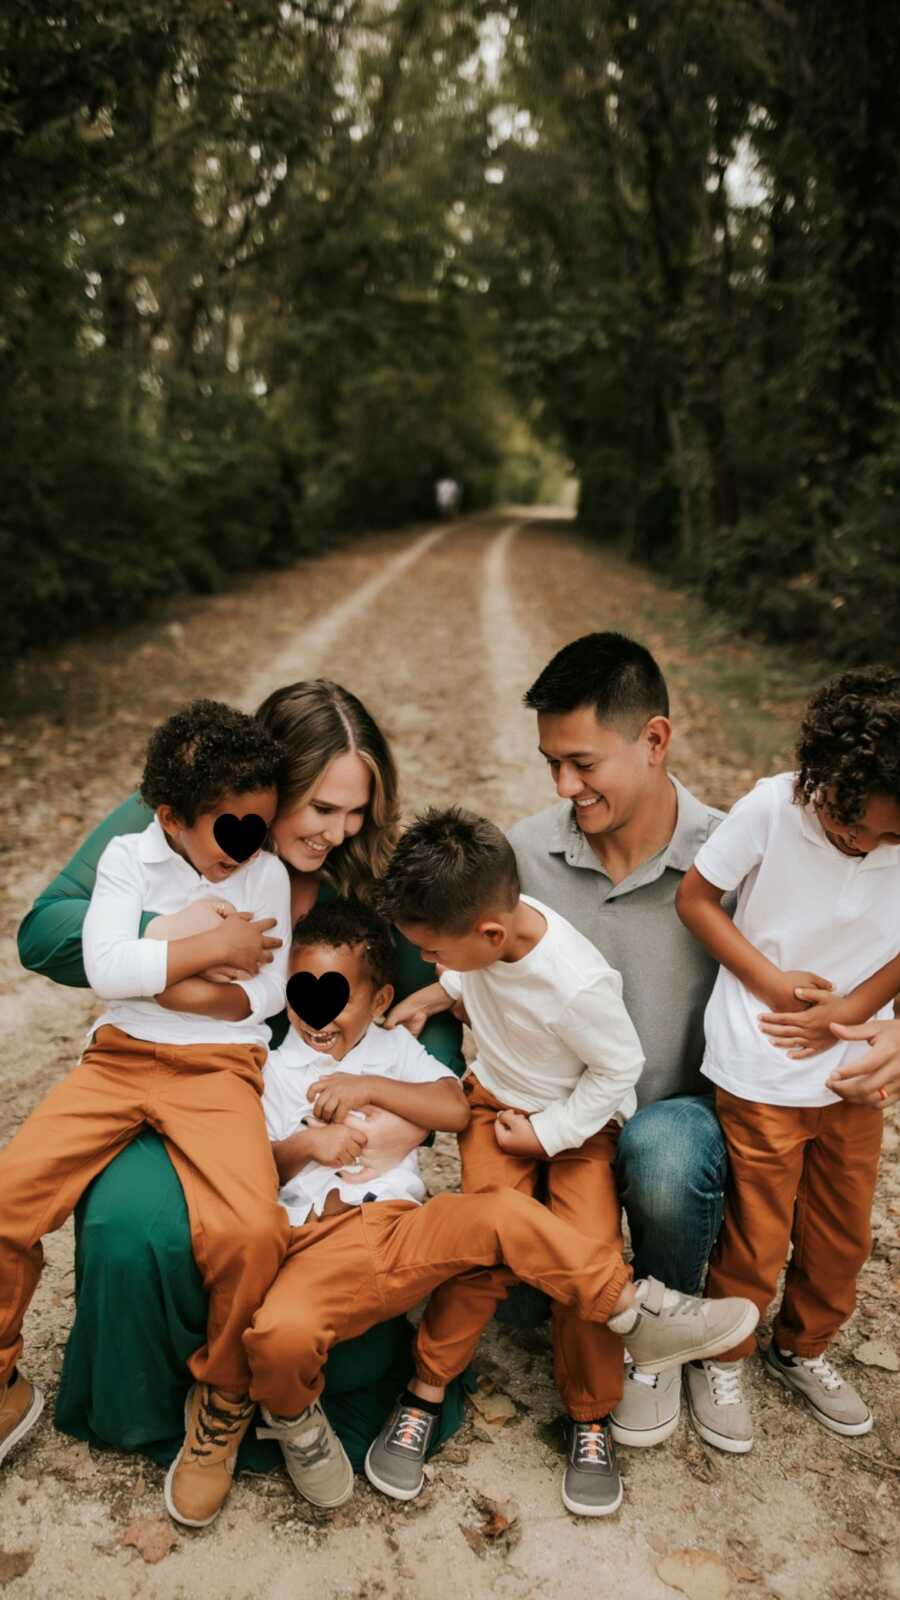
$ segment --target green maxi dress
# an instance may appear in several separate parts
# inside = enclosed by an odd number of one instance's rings
[[[185,1397],[190,1380],[186,1359],[204,1342],[208,1301],[193,1257],[184,1195],[161,1138],[147,1129],[89,1186],[76,1211],[76,1317],[67,1345],[55,1415],[58,1428],[90,1443],[143,1451],[164,1465],[171,1461],[183,1442]],[[25,967],[71,987],[87,987],[80,938],[100,855],[113,836],[144,830],[153,814],[135,793],[95,830],[36,901],[18,931],[19,954]],[[336,1346],[328,1359],[324,1406],[357,1469],[410,1369],[411,1325],[402,1317],[377,1325],[360,1337]],[[437,1059],[461,1073],[460,1026],[446,1015],[430,1020],[421,1040]],[[400,999],[434,978],[413,947],[398,934],[397,992]],[[238,1466],[262,1471],[281,1460],[276,1443],[257,1440],[250,1430]],[[449,1388],[443,1411],[441,1441],[460,1427],[463,1408],[463,1381]],[[270,1021],[273,1048],[287,1031],[286,1013]]]

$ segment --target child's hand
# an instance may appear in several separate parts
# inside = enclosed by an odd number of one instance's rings
[[[534,1131],[529,1115],[513,1109],[505,1109],[498,1114],[494,1124],[494,1129],[496,1141],[501,1150],[508,1154],[547,1160],[547,1153]]]
[[[316,1118],[325,1123],[344,1123],[350,1111],[359,1110],[370,1102],[373,1086],[370,1078],[360,1074],[335,1072],[324,1076],[311,1085],[307,1092],[308,1099],[313,1102]]]
[[[415,994],[399,1002],[390,1009],[385,1018],[384,1025],[388,1030],[400,1025],[404,1025],[415,1038],[419,1037],[429,1017],[428,1009],[423,1008]]]
[[[835,1045],[835,1037],[830,1028],[831,1023],[851,1020],[846,998],[834,994],[832,985],[821,980],[817,986],[796,986],[796,996],[806,1009],[767,1012],[759,1015],[759,1027],[774,1046],[787,1052],[790,1059],[800,1060],[807,1059]]]
[[[782,972],[767,992],[761,992],[760,997],[768,1004],[770,1013],[788,1012],[792,1013],[801,1012],[809,1005],[808,1001],[798,998],[797,991],[803,989],[821,990],[833,994],[833,983],[812,972],[798,970]]]
[[[308,1129],[310,1158],[328,1167],[336,1169],[356,1163],[367,1142],[367,1135],[362,1129],[362,1124],[354,1120],[348,1124],[309,1124]]]

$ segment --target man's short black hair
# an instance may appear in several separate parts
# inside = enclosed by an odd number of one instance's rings
[[[291,953],[321,945],[328,949],[362,946],[363,957],[375,988],[379,989],[395,982],[396,952],[393,931],[388,921],[357,899],[350,897],[315,906],[294,930]]]
[[[486,819],[459,807],[427,809],[401,836],[384,877],[379,882],[376,892],[380,910],[398,925],[418,923],[443,933],[459,935],[469,930],[480,915],[493,909],[513,910],[518,900],[520,889],[514,850],[499,828]]]
[[[193,826],[198,816],[215,811],[224,796],[278,787],[284,758],[281,748],[254,717],[212,700],[198,700],[168,718],[151,736],[140,786],[142,798],[154,809],[167,804],[185,826]]]
[[[651,716],[669,716],[669,697],[664,677],[654,658],[646,648],[621,634],[613,632],[595,632],[582,637],[563,647],[547,665],[524,696],[524,705],[539,713],[561,715],[586,707],[592,707],[599,722],[613,725],[628,724],[635,737]]]

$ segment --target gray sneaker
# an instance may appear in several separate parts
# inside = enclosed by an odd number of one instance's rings
[[[764,1354],[764,1367],[769,1374],[808,1403],[814,1415],[826,1428],[845,1436],[857,1436],[870,1432],[873,1426],[873,1417],[862,1397],[849,1382],[838,1375],[823,1354],[814,1358],[781,1355],[773,1342]]]
[[[316,1401],[295,1419],[284,1419],[273,1416],[263,1405],[262,1412],[268,1426],[256,1430],[258,1438],[270,1438],[279,1441],[287,1471],[297,1491],[311,1504],[322,1509],[336,1509],[352,1496],[354,1484],[353,1467],[339,1439],[328,1421],[320,1402]]]
[[[681,1370],[677,1367],[662,1375],[646,1372],[626,1356],[625,1379],[622,1398],[611,1413],[610,1425],[613,1438],[617,1443],[638,1448],[654,1446],[668,1438],[678,1426],[681,1403]]]
[[[390,1497],[405,1501],[413,1499],[421,1492],[424,1481],[424,1467],[430,1443],[439,1423],[438,1416],[412,1405],[401,1396],[366,1454],[364,1469],[369,1482]]]
[[[741,1388],[742,1362],[717,1363],[711,1359],[696,1363],[689,1363],[683,1368],[689,1414],[694,1428],[701,1438],[718,1449],[731,1453],[747,1453],[752,1448],[753,1434],[751,1414]]]
[[[615,1512],[622,1503],[623,1491],[616,1460],[615,1447],[608,1422],[583,1422],[570,1419],[568,1424],[569,1442],[568,1460],[562,1486],[562,1500],[568,1511],[581,1516],[602,1516]]]
[[[749,1300],[739,1297],[710,1300],[679,1293],[649,1276],[640,1282],[641,1297],[637,1305],[638,1321],[630,1331],[621,1335],[636,1365],[651,1373],[664,1373],[691,1360],[712,1357],[731,1348],[752,1333],[758,1322],[758,1310]]]

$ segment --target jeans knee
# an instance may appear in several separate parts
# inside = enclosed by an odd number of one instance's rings
[[[677,1215],[699,1199],[720,1203],[724,1191],[727,1162],[724,1138],[710,1099],[698,1096],[682,1096],[643,1108],[622,1128],[616,1162],[617,1177],[625,1208],[655,1218]]]

